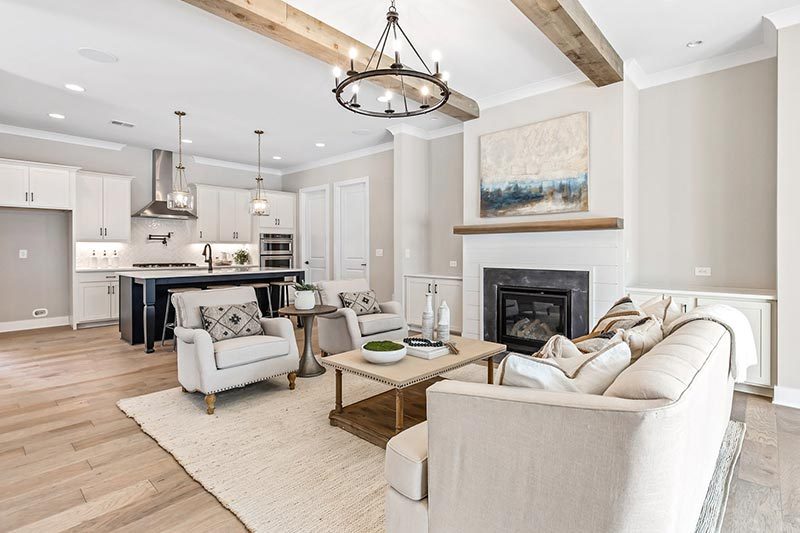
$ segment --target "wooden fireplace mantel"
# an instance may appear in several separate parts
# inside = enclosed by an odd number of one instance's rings
[[[453,234],[460,235],[541,232],[575,231],[598,230],[619,230],[624,228],[623,218],[614,217],[603,217],[601,218],[585,218],[558,220],[496,224],[478,224],[453,226]]]

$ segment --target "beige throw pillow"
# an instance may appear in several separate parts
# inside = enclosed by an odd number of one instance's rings
[[[631,360],[634,361],[649,351],[664,338],[661,320],[655,316],[650,316],[641,320],[634,326],[627,329],[621,329],[617,332],[621,339],[629,345],[631,352]]]
[[[602,394],[630,363],[631,355],[628,345],[619,340],[596,353],[578,355],[571,357],[559,357],[539,358],[510,352],[500,365],[499,385],[534,388],[542,390],[594,394]]]
[[[669,326],[672,322],[683,314],[679,305],[673,301],[671,295],[664,298],[657,296],[644,303],[641,307],[642,311],[647,315],[653,315],[659,319],[665,328]]]
[[[263,331],[260,321],[261,315],[258,303],[254,301],[241,304],[227,304],[211,306],[200,306],[200,311],[203,323],[203,328],[208,331],[213,341],[216,342],[232,338],[256,335],[262,335]]]
[[[610,310],[601,318],[590,334],[606,333],[617,329],[630,327],[637,323],[647,315],[627,296],[614,303]]]

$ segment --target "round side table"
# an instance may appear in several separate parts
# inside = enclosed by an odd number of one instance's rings
[[[313,352],[312,343],[312,330],[315,316],[327,314],[337,311],[336,306],[324,305],[317,305],[311,309],[305,310],[297,310],[293,304],[279,309],[278,310],[278,315],[292,316],[303,318],[304,330],[304,347],[299,364],[298,377],[313,377],[325,373],[326,368],[319,364]]]

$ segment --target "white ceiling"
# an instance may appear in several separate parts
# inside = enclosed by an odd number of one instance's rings
[[[107,140],[142,147],[177,148],[175,109],[185,109],[184,137],[194,140],[184,151],[206,157],[253,164],[255,160],[255,128],[264,128],[264,166],[283,169],[390,141],[386,127],[397,122],[355,115],[338,106],[328,89],[332,84],[330,66],[177,0],[0,0],[0,123]],[[442,67],[451,73],[451,87],[479,101],[576,71],[575,67],[507,0],[397,0],[401,24],[425,58],[435,48],[443,53]],[[800,0],[582,0],[585,7],[624,59],[634,59],[649,73],[752,47],[761,43],[761,15],[797,4]],[[295,6],[372,46],[383,28],[388,0],[289,0]],[[439,113],[406,120],[412,125],[429,131],[457,123]],[[99,48],[120,57],[117,64],[100,64],[77,55],[79,47]],[[66,82],[84,86],[87,92],[79,94],[63,89]],[[132,130],[108,124],[112,118],[135,123]],[[690,49],[684,43],[697,38],[706,41],[702,47]],[[63,122],[47,117],[51,111],[65,114]],[[367,89],[366,99],[378,96],[378,89]],[[365,136],[352,133],[361,129],[369,130]],[[326,142],[325,148],[314,147],[315,142]]]

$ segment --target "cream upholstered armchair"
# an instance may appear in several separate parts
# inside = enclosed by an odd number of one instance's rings
[[[325,281],[316,283],[319,290],[321,303],[339,308],[337,312],[317,316],[320,348],[325,354],[335,354],[356,349],[366,342],[373,340],[400,340],[408,336],[408,327],[405,321],[401,304],[393,301],[379,303],[382,312],[358,316],[352,309],[344,307],[339,294],[345,292],[357,292],[370,290],[368,281],[364,279]]]
[[[287,318],[261,318],[264,335],[231,338],[215,342],[203,327],[200,306],[240,304],[257,301],[253,287],[239,287],[234,288],[177,293],[172,296],[176,312],[176,323],[175,332],[177,344],[178,379],[184,391],[191,392],[198,391],[204,393],[208,414],[213,414],[215,409],[216,393],[279,376],[288,375],[289,389],[294,389],[296,374],[299,364],[299,355],[292,324]]]

